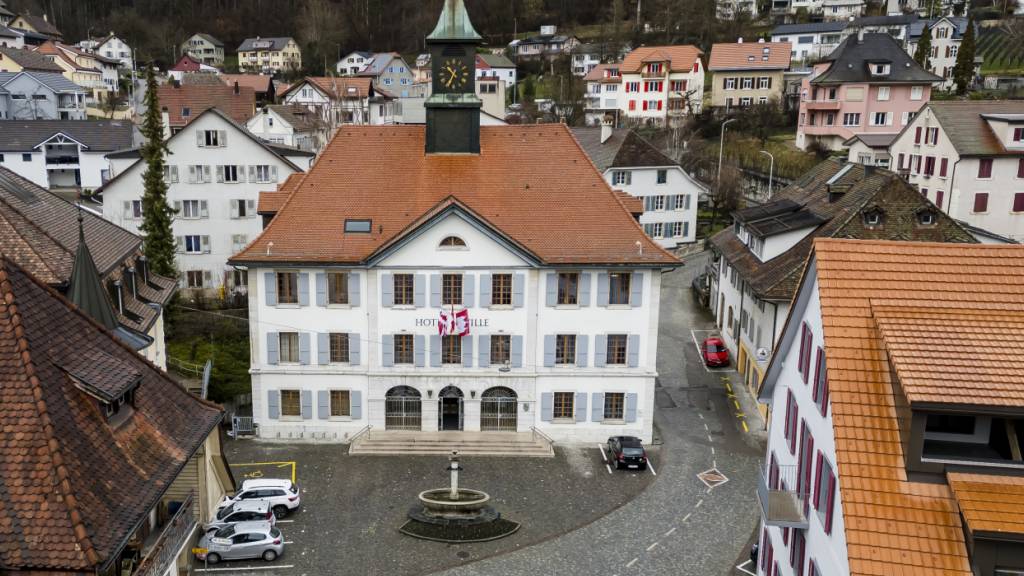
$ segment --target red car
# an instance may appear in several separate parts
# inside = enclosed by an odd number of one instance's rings
[[[704,340],[702,344],[702,353],[705,364],[710,367],[729,366],[729,353],[722,339],[718,337],[712,336]]]

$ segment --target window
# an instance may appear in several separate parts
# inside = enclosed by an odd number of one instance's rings
[[[624,393],[604,393],[604,406],[603,419],[612,421],[619,420],[624,420]]]
[[[129,206],[128,217],[132,219],[141,219],[143,214],[142,213],[142,200],[131,200]]]
[[[609,274],[609,305],[628,305],[630,301],[631,274],[627,272],[615,272]]]
[[[985,192],[976,193],[974,198],[973,209],[973,213],[982,213],[987,212],[988,208],[988,204],[989,194]]]
[[[844,113],[843,118],[843,126],[860,126],[860,113]]]
[[[649,223],[644,225],[645,231],[650,237],[655,238],[662,238],[664,234],[664,227],[663,223]]]
[[[917,215],[918,221],[920,225],[927,226],[934,225],[937,220],[937,215],[933,211],[929,210],[921,210]]]
[[[727,90],[735,90],[736,86],[737,78],[726,78],[724,82],[724,88]]]
[[[444,274],[442,277],[442,304],[447,306],[458,305],[462,305],[463,299],[462,288],[463,276],[460,274]]]
[[[203,252],[201,239],[201,235],[186,235],[184,238],[184,252],[192,254],[197,254]]]
[[[835,477],[831,465],[824,457],[820,450],[817,456],[817,469],[813,502],[815,507],[827,535],[831,533],[834,500],[835,486]]]
[[[190,116],[191,112],[189,107],[182,107],[181,109],[181,113],[180,115],[184,118],[186,118]]]
[[[888,101],[890,98],[890,93],[891,91],[889,86],[879,86],[877,93],[877,101]]]
[[[613,185],[627,185],[631,184],[631,171],[614,171],[613,174]]]
[[[1014,128],[1013,131],[1012,141],[1015,143],[1019,143],[1024,141],[1024,128]]]
[[[576,360],[576,335],[561,334],[556,336],[555,364],[562,365],[567,365],[574,364]]]
[[[823,348],[817,347],[814,386],[812,392],[812,398],[817,406],[821,415],[826,417],[828,404],[828,391],[827,368]]]
[[[344,228],[345,233],[370,233],[372,229],[372,220],[366,219],[345,219]]]
[[[349,362],[349,335],[346,333],[329,333],[330,363],[345,363]]]
[[[282,363],[298,363],[300,360],[299,345],[299,334],[296,332],[281,332],[279,335],[279,361]]]
[[[236,270],[238,269],[232,271],[232,285],[236,287],[243,287],[248,285],[247,270]]]
[[[771,84],[771,79],[768,77],[759,77],[758,80],[758,89],[769,89]]]
[[[754,79],[750,77],[745,77],[747,78],[742,78],[742,89],[746,90],[753,89],[753,85]]]
[[[1015,193],[1014,198],[1012,212],[1024,212],[1024,193]]]
[[[506,334],[493,334],[490,338],[490,361],[492,365],[502,365],[510,363],[510,350],[511,336]]]
[[[226,131],[214,130],[205,130],[200,133],[199,140],[201,147],[222,147],[226,145]]]
[[[280,410],[281,416],[288,416],[297,417],[301,416],[300,394],[300,390],[280,390]]]
[[[628,337],[624,334],[613,334],[607,336],[606,364],[611,365],[624,365],[627,361],[627,345]]]
[[[935,157],[931,156],[926,156],[924,163],[924,175],[930,176],[934,174],[935,168]]]
[[[192,270],[186,272],[186,286],[189,288],[204,288],[204,275],[203,271]]]
[[[873,120],[872,125],[879,126],[883,126],[888,124],[889,113],[885,112],[876,112],[873,116]]]
[[[829,126],[833,126],[835,124],[836,114],[833,112],[827,112],[825,115],[825,125]]]
[[[558,273],[558,282],[557,305],[574,305],[578,304],[578,294],[579,274],[574,272]]]
[[[938,127],[929,127],[925,136],[925,143],[933,146],[937,144],[939,131]]]
[[[876,208],[877,209],[871,209],[863,213],[864,222],[868,226],[878,226],[882,224],[883,220],[883,215],[882,211]],[[922,194],[927,198],[927,189],[922,189]],[[805,375],[805,382],[806,380],[806,373]]]
[[[945,178],[947,176],[948,164],[948,158],[942,157],[940,164],[940,170],[939,174],[941,178]]]
[[[575,394],[571,392],[555,392],[553,395],[553,413],[552,415],[555,420],[574,420],[575,416],[574,409],[574,398]]]
[[[923,86],[912,86],[911,91],[910,100],[921,100],[923,97]]]
[[[784,438],[787,442],[791,454],[795,454],[796,450],[797,428],[799,409],[798,405],[791,389],[787,390],[786,418],[784,432]]]
[[[268,183],[273,181],[275,170],[271,169],[275,167],[267,165],[256,165],[249,168],[254,171],[256,183]]]
[[[22,157],[23,162],[31,162],[32,160],[32,154],[30,153],[24,153],[23,152]]]
[[[394,364],[414,364],[414,336],[411,334],[396,334],[394,337]]]
[[[674,92],[683,92],[687,90],[688,80],[672,80],[670,84],[670,90]]]
[[[491,278],[492,283],[491,300],[492,305],[512,305],[512,274],[493,274]]]
[[[870,65],[871,71],[873,75],[885,75],[889,74],[890,70],[890,64],[875,63]]]
[[[395,306],[414,306],[414,278],[413,274],[395,274],[393,277],[393,302]],[[346,304],[347,302],[347,290],[346,292]]]
[[[346,390],[330,390],[330,417],[349,417],[351,413],[350,391]]]
[[[228,183],[240,183],[238,165],[224,165],[218,167],[218,170],[221,181]]]
[[[667,183],[667,170],[659,169],[661,170],[657,170],[656,183],[659,184],[663,184]]]
[[[462,362],[461,353],[461,336],[455,335],[442,336],[442,346],[441,355],[443,364],[459,364]]]
[[[661,195],[651,196],[651,209],[653,210],[660,211],[665,209],[665,196]]]
[[[187,219],[197,219],[201,217],[201,205],[199,200],[186,200],[181,202],[181,217]]]
[[[298,304],[298,272],[279,272],[276,274],[278,303],[281,304]]]
[[[164,165],[164,181],[167,183],[178,183],[178,170],[177,166]]]
[[[992,173],[993,159],[989,158],[983,158],[979,160],[978,175],[976,176],[980,179],[992,177]]]

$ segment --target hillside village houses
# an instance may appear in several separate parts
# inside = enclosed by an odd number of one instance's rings
[[[606,116],[611,115],[615,120],[614,124],[618,126],[618,119],[620,115],[619,102],[620,93],[622,86],[620,64],[599,64],[584,77],[585,88],[584,99],[585,122],[587,126],[598,126],[602,124]]]
[[[8,9],[5,0],[0,0],[0,26],[7,26],[16,16],[16,14]]]
[[[785,24],[777,26],[771,31],[771,43],[786,42],[791,43],[791,61],[807,65],[829,55],[839,45],[843,38],[843,31],[849,23],[842,21],[795,24]]]
[[[866,2],[862,0],[772,0],[771,9],[772,16],[779,19],[784,19],[792,23],[799,14],[805,13],[814,20],[828,22],[849,20],[849,18],[863,15],[866,10]]]
[[[99,101],[105,93],[118,90],[118,83],[120,60],[111,59],[95,54],[91,54],[80,49],[50,40],[38,46],[35,50],[49,59],[63,70],[63,75],[69,80],[91,91],[93,100]]]
[[[315,112],[333,129],[345,124],[370,124],[370,99],[376,95],[371,77],[307,77],[291,85],[280,97],[283,104],[290,105],[302,105]]]
[[[609,185],[641,201],[641,213],[638,220],[647,235],[664,248],[673,249],[683,244],[695,242],[696,236],[697,210],[699,199],[708,192],[706,188],[644,138],[631,129],[615,130],[610,117],[599,127],[573,128],[573,134]]]
[[[910,13],[914,13],[918,14],[922,17],[934,17],[943,14],[966,14],[970,7],[970,2],[967,0],[939,0],[935,1],[915,0],[886,0],[886,13],[889,15],[898,15]]]
[[[25,44],[23,34],[0,24],[0,47],[20,49],[24,48]]]
[[[476,56],[475,74],[478,80],[485,78],[498,78],[504,81],[505,87],[511,91],[517,82],[517,70],[515,64],[503,55],[499,54],[491,54],[481,53]]]
[[[0,120],[33,120],[37,119],[56,120],[85,120],[86,113],[87,90],[68,80],[61,73],[53,72],[20,71],[22,72],[0,72]]]
[[[119,61],[121,67],[127,70],[134,70],[134,52],[127,43],[113,32],[102,38],[82,40],[77,45],[78,48],[87,52],[98,54],[108,59]]]
[[[183,82],[186,74],[198,74],[219,75],[219,69],[213,66],[201,62],[188,54],[183,54],[173,66],[168,69],[168,77],[179,82]]]
[[[866,33],[862,31],[846,38],[835,51],[823,61],[814,65],[813,73],[802,81],[796,141],[797,147],[806,150],[813,142],[836,151],[853,136],[863,134],[897,133],[905,127],[930,97],[933,84],[942,79],[922,69],[890,35],[882,33]]]
[[[750,19],[757,19],[758,15],[758,3],[754,0],[716,0],[716,18],[723,20],[734,20],[741,14]]]
[[[159,100],[168,137],[180,131],[203,112],[215,107],[237,124],[244,125],[256,112],[255,94],[252,88],[236,85],[228,86],[212,78],[210,84],[183,84],[172,82],[158,86]]]
[[[17,72],[26,71],[55,72],[59,74],[63,74],[63,69],[53,62],[46,56],[33,50],[21,49],[2,47],[0,50],[0,72]]]
[[[569,54],[580,45],[580,40],[573,35],[557,34],[557,25],[545,25],[540,28],[539,34],[522,39],[516,39],[508,44],[517,59],[534,59],[543,58],[552,59],[565,54]]]
[[[895,137],[889,152],[897,170],[926,197],[952,217],[996,234],[1024,242],[1024,188],[1020,185],[1024,177],[1024,101],[1008,100],[1004,101],[937,101],[928,103],[908,126]]]
[[[246,123],[246,128],[249,132],[268,143],[283,145],[318,154],[329,140],[330,128],[317,113],[299,104],[291,105],[266,105]]]
[[[785,71],[790,68],[791,46],[788,42],[768,43],[761,41],[754,43],[743,43],[742,38],[736,43],[717,43],[713,45],[708,65],[712,78],[711,106],[717,108],[723,108],[727,111],[735,107],[744,107],[756,104],[779,103],[785,86],[783,79]]]
[[[700,112],[703,98],[705,70],[701,58],[702,52],[693,45],[639,47],[630,52],[619,66],[620,78],[620,95],[617,99],[620,121],[628,120],[634,123],[670,126],[674,119]]]
[[[964,17],[945,16],[934,20],[918,20],[910,24],[908,38],[906,46],[907,52],[912,55],[916,53],[917,46],[923,33],[926,28],[930,30],[931,40],[931,51],[928,70],[944,79],[936,88],[944,90],[949,90],[955,87],[953,73],[961,43],[968,24],[968,19]],[[983,57],[976,56],[975,75],[979,73]]]
[[[1024,302],[1024,247],[1007,246],[817,239],[809,252],[778,347],[759,390],[759,400],[772,406],[765,457],[757,489],[762,515],[756,574],[766,576],[885,574],[1010,575],[1024,571],[1024,486],[1020,448],[1024,388],[1019,378],[1004,376],[1020,367],[1021,306]],[[964,351],[988,349],[998,341],[1001,354],[972,354],[965,360]]]
[[[336,72],[340,75],[352,76],[356,75],[364,69],[369,61],[373,59],[374,53],[366,51],[355,51],[343,57],[337,61],[335,66]]]
[[[661,272],[680,262],[645,236],[563,124],[480,127],[474,77],[447,87],[441,75],[446,58],[472,68],[480,36],[473,31],[461,0],[448,0],[436,29],[426,40],[433,55],[434,96],[428,101],[426,126],[341,127],[316,166],[291,189],[261,194],[261,209],[275,197],[276,213],[262,234],[230,262],[249,271],[254,416],[262,437],[342,441],[371,424],[373,429],[359,438],[358,445],[375,443],[395,431],[482,430],[506,432],[507,442],[516,442],[534,427],[558,441],[600,441],[620,432],[651,440]],[[552,241],[547,221],[535,214],[558,215],[570,209],[576,242]],[[437,330],[442,310],[469,320],[442,337]],[[503,210],[499,198],[515,193],[520,210]],[[345,159],[347,178],[337,178],[331,166]]]
[[[207,65],[220,68],[224,63],[224,43],[208,34],[202,33],[197,33],[188,38],[181,46],[181,54],[190,56],[197,61]]]
[[[275,37],[265,38],[257,37],[245,39],[237,50],[239,68],[244,72],[248,72],[270,74],[301,69],[302,65],[301,49],[296,41],[290,37]]]
[[[44,36],[51,40],[58,41],[63,41],[63,36],[61,32],[54,24],[49,21],[48,15],[37,16],[29,13],[24,13],[17,16],[7,24],[12,28],[34,33]]]
[[[772,352],[779,349],[779,342],[807,257],[816,238],[848,238],[973,243],[979,241],[961,225],[942,212],[895,173],[878,168],[829,159],[823,162],[778,193],[766,204],[742,208],[732,213],[733,225],[710,237],[711,248],[718,257],[717,268],[712,275],[710,304],[722,337],[734,358],[741,378],[753,394],[757,392]]]
[[[228,258],[239,251],[260,232],[261,224],[256,212],[259,192],[273,189],[291,174],[308,170],[314,154],[293,149],[276,148],[261,141],[215,107],[200,114],[167,140],[168,153],[165,180],[168,185],[168,202],[178,211],[172,226],[178,249],[176,259],[180,272],[180,287],[212,294],[216,291],[245,291],[246,272],[225,265]],[[111,156],[112,180],[101,188],[104,218],[135,233],[142,222],[142,179],[145,165],[136,152]]]
[[[135,146],[141,141],[137,128],[128,120],[35,120],[10,120],[0,124],[0,167],[8,169],[39,186],[49,189],[76,189],[88,191],[97,189],[109,179],[109,165],[106,158],[107,154]]]

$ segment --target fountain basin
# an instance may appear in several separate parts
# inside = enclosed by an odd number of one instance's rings
[[[468,489],[458,489],[456,498],[451,498],[451,489],[434,489],[421,492],[417,497],[423,506],[423,510],[426,514],[445,517],[471,517],[480,513],[487,505],[490,499],[487,493],[480,491]]]

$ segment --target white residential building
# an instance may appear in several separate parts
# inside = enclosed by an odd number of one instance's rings
[[[595,44],[581,44],[574,49],[571,56],[571,63],[572,73],[577,76],[583,77],[590,73],[597,65],[601,63],[602,50],[600,46]]]
[[[934,20],[918,20],[910,24],[906,48],[908,53],[912,55],[916,54],[917,47],[926,27],[930,30],[931,38],[931,52],[928,64],[928,70],[944,79],[938,87],[944,90],[949,90],[955,87],[953,72],[962,40],[968,24],[968,19],[964,17],[945,16]],[[976,73],[980,71],[980,59],[976,66]]]
[[[716,0],[716,15],[718,19],[725,20],[734,20],[742,14],[744,18],[757,20],[758,14],[758,3],[754,0]]]
[[[617,100],[620,114],[620,123],[626,119],[634,123],[667,126],[677,119],[700,112],[703,98],[705,69],[699,48],[689,45],[673,46],[655,46],[638,48],[629,53],[619,67],[622,90]]]
[[[507,89],[512,90],[517,81],[517,70],[515,64],[503,55],[497,54],[477,54],[476,59],[475,73],[478,80],[485,78],[498,78],[504,80]]]
[[[126,70],[134,70],[133,52],[129,45],[122,39],[112,32],[107,36],[99,39],[84,40],[78,43],[78,47],[88,52],[97,54],[111,60],[119,60],[121,66]]]
[[[228,289],[245,290],[245,274],[226,266],[227,259],[238,252],[260,232],[262,227],[256,211],[259,192],[273,189],[290,175],[307,170],[314,154],[291,149],[274,148],[260,141],[212,107],[167,140],[168,154],[165,180],[169,184],[168,201],[176,211],[173,228],[178,247],[177,261],[183,288],[201,290]],[[114,178],[102,188],[104,218],[138,234],[142,219],[141,201],[143,190],[142,184],[145,162],[138,160],[123,169],[127,160],[115,158],[110,161]]]
[[[600,126],[604,121],[606,116],[611,115],[613,119],[613,124],[617,126],[620,113],[619,104],[619,99],[622,88],[621,76],[619,64],[598,64],[584,79],[585,87],[584,100],[585,122],[587,126]]]
[[[294,84],[279,97],[284,105],[301,105],[315,112],[333,129],[345,124],[370,124],[370,100],[375,94],[372,78],[363,77],[307,77]]]
[[[771,32],[771,42],[789,42],[792,46],[791,58],[793,62],[800,62],[806,65],[827,56],[838,47],[843,37],[842,33],[847,23],[840,21],[797,24],[786,24],[775,27]]]
[[[246,130],[268,143],[283,145],[318,154],[327,143],[330,131],[329,127],[318,114],[301,105],[267,105],[246,123]]]
[[[181,50],[182,54],[190,56],[197,61],[210,66],[219,67],[223,66],[224,62],[224,43],[208,34],[201,33],[197,33],[188,38],[181,46]]]
[[[135,146],[139,141],[136,128],[130,121],[104,120],[35,120],[28,121],[5,122],[0,127],[0,165],[39,186],[49,189],[72,189],[95,190],[111,178],[105,154]]]
[[[374,53],[365,51],[355,51],[343,57],[336,62],[335,68],[338,75],[350,76],[354,76],[366,68],[367,64],[373,59]]]
[[[952,217],[993,233],[1024,242],[1024,116],[1024,102],[1016,101],[931,101],[896,138],[889,149],[895,169],[937,206]]]

